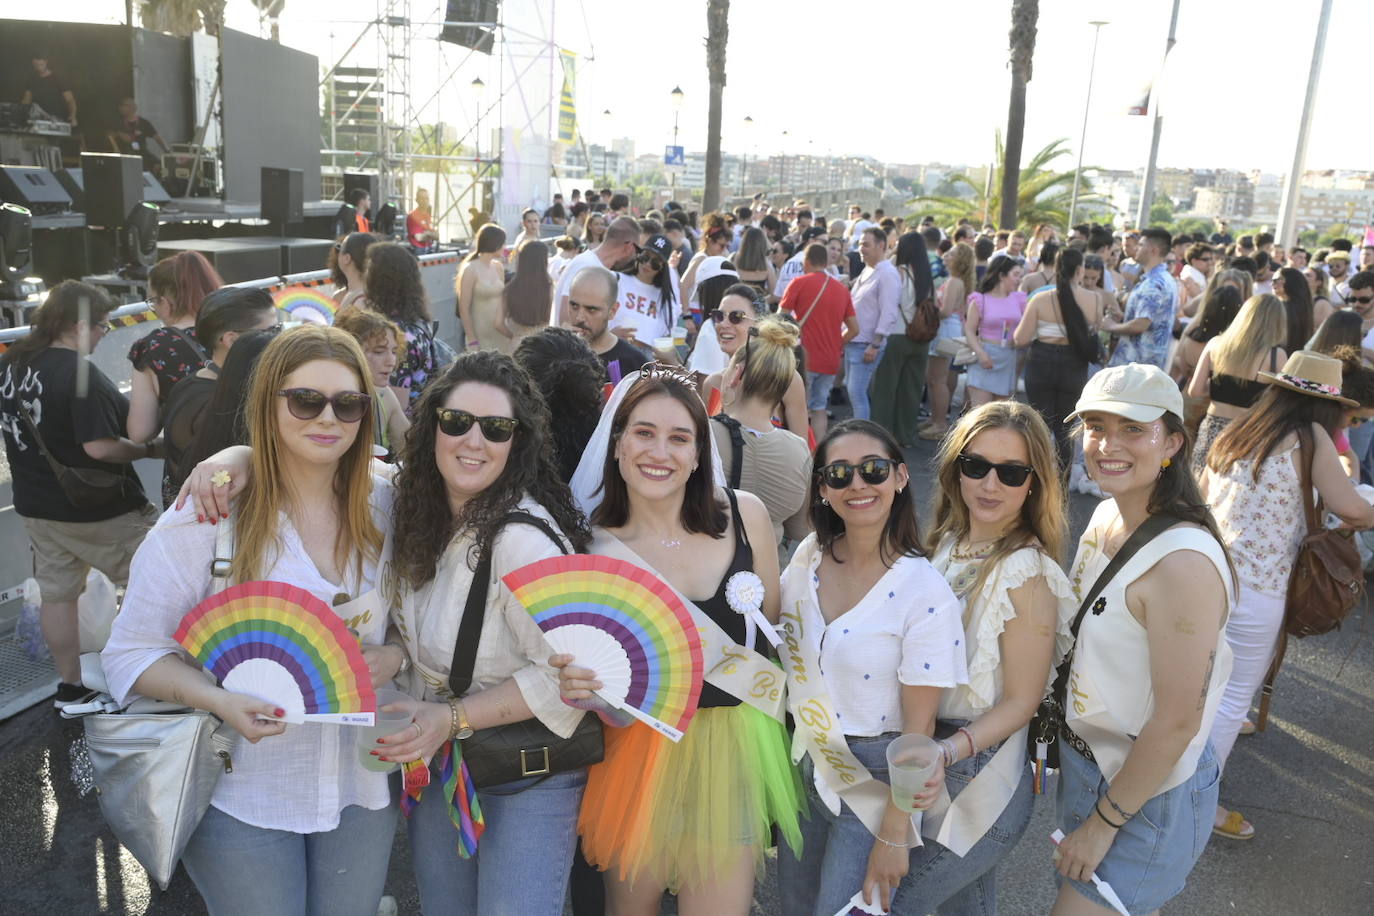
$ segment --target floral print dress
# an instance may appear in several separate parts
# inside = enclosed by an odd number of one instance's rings
[[[137,341],[129,350],[128,357],[135,371],[152,370],[158,381],[158,416],[163,417],[167,400],[173,387],[182,380],[194,374],[206,365],[208,356],[195,340],[192,330],[160,327]],[[165,462],[162,484],[163,507],[169,506],[176,497],[179,486],[174,486]]]
[[[1292,445],[1276,451],[1261,463],[1258,480],[1254,476],[1253,459],[1236,460],[1225,473],[1208,468],[1204,482],[1208,499],[1243,586],[1258,592],[1281,598],[1286,594],[1291,571],[1306,529],[1301,489],[1296,464],[1299,456],[1296,439]]]

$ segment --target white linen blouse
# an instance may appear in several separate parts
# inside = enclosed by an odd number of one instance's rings
[[[783,581],[783,605],[800,607],[806,615],[805,631],[819,634],[820,668],[845,736],[870,737],[902,730],[901,685],[950,688],[967,682],[960,603],[944,579],[924,557],[901,556],[855,606],[826,625],[818,598],[819,566],[823,554],[813,532],[799,545]],[[792,593],[797,588],[809,588],[809,597]],[[795,566],[807,571],[805,576],[795,575]]]
[[[359,728],[330,724],[288,724],[283,733],[252,744],[241,740],[233,752],[233,771],[221,777],[210,802],[215,808],[251,826],[305,834],[337,828],[343,808],[354,804],[376,811],[391,804],[386,775],[363,769],[359,756]],[[198,523],[190,502],[180,510],[167,510],[150,531],[133,558],[126,596],[100,660],[112,696],[123,705],[137,698],[133,684],[151,664],[166,655],[183,651],[172,637],[185,614],[212,592],[211,570],[217,527]],[[340,592],[356,599],[375,588],[378,565],[367,562],[355,582],[340,584],[329,582],[316,568],[286,513],[280,515],[280,544],[276,555],[266,558],[262,579],[283,582],[302,588],[332,607]],[[393,494],[389,481],[373,478],[371,501],[374,522],[389,538]],[[386,613],[368,613],[347,621],[365,645],[383,643],[387,624]]]
[[[562,702],[556,673],[546,662],[553,652],[536,623],[501,580],[503,576],[539,560],[563,554],[542,530],[523,522],[505,525],[495,539],[486,607],[469,694],[492,687],[513,676],[526,703],[539,721],[561,737],[571,736],[584,712]],[[403,682],[409,695],[428,701],[445,702],[451,695],[447,682],[466,599],[474,579],[475,553],[469,566],[469,553],[475,542],[469,533],[455,537],[439,559],[435,578],[418,589],[403,588],[393,615],[414,665]],[[557,532],[558,526],[542,506],[526,495],[516,508],[542,519]]]

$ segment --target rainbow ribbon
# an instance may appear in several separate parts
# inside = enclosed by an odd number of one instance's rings
[[[479,839],[487,827],[467,765],[463,760],[459,740],[455,739],[444,745],[439,765],[439,779],[445,798],[449,799],[449,817],[459,834],[458,851],[460,858],[470,858],[476,853]],[[422,792],[430,783],[430,768],[425,762],[417,760],[404,764],[404,786],[401,801],[402,812],[408,817],[421,798]]]

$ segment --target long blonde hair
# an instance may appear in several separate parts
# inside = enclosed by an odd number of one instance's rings
[[[974,248],[966,242],[958,242],[952,248],[950,258],[949,269],[951,278],[960,280],[964,286],[963,295],[966,297],[976,291],[976,254]]]
[[[1253,295],[1243,303],[1234,321],[1216,340],[1211,360],[1214,374],[1223,374],[1245,379],[1251,378],[1257,361],[1274,347],[1287,343],[1287,314],[1284,304],[1275,296],[1268,294]]]
[[[964,595],[975,595],[1004,558],[1025,547],[1036,547],[1053,562],[1059,562],[1068,530],[1067,512],[1054,439],[1039,412],[1025,404],[1013,401],[995,401],[978,407],[961,417],[943,441],[936,456],[937,478],[932,509],[932,528],[926,542],[937,548],[948,538],[956,544],[968,534],[970,525],[968,508],[962,499],[958,458],[978,435],[987,430],[1010,429],[1020,434],[1025,444],[1034,473],[1031,477],[1029,491],[1018,519],[998,541]]]
[[[363,393],[374,400],[375,390],[363,351],[353,336],[338,328],[306,324],[283,332],[264,349],[254,372],[248,397],[247,411],[252,477],[236,506],[235,549],[231,576],[236,583],[259,579],[266,571],[269,552],[279,555],[282,545],[279,515],[291,504],[291,492],[282,463],[281,441],[277,422],[278,394],[291,372],[314,360],[336,361],[353,372]],[[379,557],[383,537],[375,524],[370,503],[374,411],[368,409],[358,423],[354,441],[339,462],[334,481],[339,529],[334,548],[336,561],[345,574],[351,565],[360,573],[365,563]]]

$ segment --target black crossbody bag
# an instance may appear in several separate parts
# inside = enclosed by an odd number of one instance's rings
[[[61,463],[49,450],[37,426],[24,405],[20,403],[19,414],[67,499],[77,509],[100,509],[125,499],[135,492],[133,482],[123,474],[95,468],[74,467]]]
[[[1122,568],[1137,552],[1161,533],[1183,520],[1165,513],[1151,516],[1134,531],[1098,577],[1083,599],[1071,626],[1071,630],[1075,643],[1057,669],[1056,677],[1050,692],[1042,701],[1030,723],[1026,754],[1032,764],[1041,763],[1051,768],[1059,769],[1058,737],[1065,724],[1064,710],[1066,702],[1068,682],[1079,632],[1085,616],[1100,594]]]
[[[605,755],[601,720],[594,713],[582,716],[571,738],[559,737],[536,718],[478,730],[462,742],[462,756],[475,787],[483,789],[530,777],[547,778],[555,774],[583,768],[601,761]],[[470,686],[485,615],[491,568],[491,545],[481,549],[456,641],[448,681],[453,696],[461,698]],[[568,553],[561,539],[545,521],[526,512],[516,511],[505,516],[505,524],[527,524],[542,530],[564,555]]]

